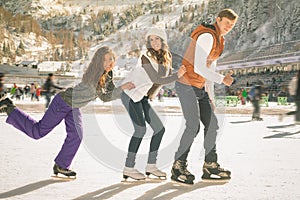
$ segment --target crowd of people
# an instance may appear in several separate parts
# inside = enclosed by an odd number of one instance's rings
[[[246,102],[246,98],[252,87],[256,85],[260,81],[262,81],[264,85],[264,90],[262,96],[268,97],[268,102],[277,102],[278,97],[287,97],[288,102],[293,102],[293,95],[290,95],[288,89],[288,85],[290,81],[298,72],[297,70],[287,71],[281,71],[277,70],[273,72],[268,71],[259,73],[240,74],[233,76],[235,79],[234,84],[229,88],[227,88],[226,95],[233,96],[238,96],[241,101],[242,105]]]
[[[40,98],[43,97],[47,100],[46,101],[45,107],[48,108],[52,96],[56,94],[57,91],[64,89],[65,88],[55,85],[53,81],[55,77],[53,73],[49,73],[43,85],[39,85],[37,82],[33,82],[29,84],[19,86],[18,84],[14,82],[12,86],[5,86],[4,81],[4,73],[0,74],[1,77],[3,86],[1,87],[2,93],[4,93],[8,95],[11,99],[19,101],[22,100],[29,99],[32,101],[40,101]]]
[[[30,101],[39,101],[41,95],[41,91],[42,89],[40,85],[36,83],[33,83],[27,84],[24,86],[20,86],[16,83],[12,83],[14,84],[10,87],[6,87],[5,89],[7,94],[10,94],[10,98],[12,99],[19,100],[23,100],[29,98],[32,100]]]

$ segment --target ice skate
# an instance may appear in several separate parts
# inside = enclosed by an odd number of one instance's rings
[[[146,169],[146,174],[148,177],[149,179],[150,175],[152,175],[160,179],[161,180],[166,180],[166,175],[168,175],[164,172],[158,169],[155,164],[147,164]]]
[[[171,179],[175,181],[187,184],[193,184],[193,182],[195,178],[195,176],[188,171],[187,168],[187,163],[186,161],[176,160],[173,164],[171,172],[172,174]]]
[[[213,181],[220,180],[228,180],[232,177],[230,177],[231,173],[229,170],[226,170],[220,167],[220,165],[216,162],[205,162],[203,166],[203,172],[202,179],[205,180],[215,180]]]
[[[252,117],[252,121],[263,121],[263,118],[257,117]]]
[[[75,172],[71,170],[60,167],[56,164],[55,164],[53,168],[53,169],[54,176],[51,176],[55,178],[68,179],[76,179],[76,172]],[[62,176],[58,175],[60,174],[64,176]]]
[[[8,116],[15,108],[15,105],[13,103],[9,98],[6,98],[0,101],[0,111],[1,113],[6,112]]]
[[[129,177],[130,178],[136,180],[145,180],[146,176],[145,178],[144,174],[133,168],[127,167],[125,167],[123,171],[123,178],[125,179],[125,183]]]
[[[0,94],[0,101],[1,101],[5,99],[7,95],[5,94]]]
[[[4,109],[7,108],[8,105],[12,105],[13,103],[9,98],[4,98],[6,99],[2,99],[0,102],[0,109]]]

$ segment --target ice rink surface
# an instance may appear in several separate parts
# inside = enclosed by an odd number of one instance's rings
[[[163,200],[172,199],[181,200],[185,199],[236,200],[254,200],[258,199],[267,200],[300,199],[300,125],[290,125],[294,123],[292,115],[280,122],[277,115],[262,115],[264,121],[249,121],[251,114],[230,114],[218,115],[219,119],[220,130],[217,141],[217,149],[221,166],[232,171],[232,179],[227,182],[218,182],[206,183],[201,180],[203,162],[204,158],[203,143],[203,125],[195,140],[188,158],[188,168],[196,177],[195,184],[191,186],[183,186],[170,181],[170,172],[174,156],[184,125],[184,121],[180,112],[170,113],[158,112],[166,129],[158,156],[158,166],[168,173],[167,180],[159,182],[153,181],[122,183],[122,171],[128,145],[132,132],[131,122],[126,112],[106,113],[83,113],[84,138],[81,146],[70,168],[77,172],[77,179],[73,181],[58,180],[51,178],[54,159],[59,150],[66,136],[64,123],[60,124],[47,136],[37,141],[29,138],[24,134],[5,123],[6,115],[0,113],[0,160],[1,164],[0,171],[0,199],[36,200],[45,199],[65,200],[70,199],[112,199],[116,200],[149,199]],[[136,166],[140,171],[144,171],[147,159],[147,155],[151,134],[150,127],[139,149]],[[43,116],[41,112],[31,112],[31,116],[38,120]]]

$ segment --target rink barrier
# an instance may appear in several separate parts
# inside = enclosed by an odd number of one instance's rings
[[[234,107],[241,103],[240,98],[239,100],[238,96],[215,96],[215,105],[218,107],[222,107],[229,106]],[[267,96],[263,96],[262,98],[261,96],[260,104],[261,106],[265,106],[267,107],[269,106],[269,102],[268,101],[269,97]]]
[[[217,107],[226,106],[237,106],[238,102],[239,104],[239,100],[238,96],[215,96],[215,104]]]
[[[260,101],[260,105],[263,106],[264,106],[268,107],[269,105],[268,101],[269,97],[270,96],[262,96]]]
[[[277,105],[288,105],[287,101],[287,97],[277,97]]]

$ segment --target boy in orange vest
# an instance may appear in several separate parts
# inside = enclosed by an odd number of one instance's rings
[[[200,120],[204,126],[204,135],[205,161],[203,167],[203,172],[202,179],[230,179],[230,171],[222,169],[217,162],[216,143],[216,139],[218,127],[218,122],[214,112],[214,82],[228,86],[232,85],[233,79],[230,74],[223,76],[215,71],[216,65],[216,61],[224,50],[224,36],[232,30],[239,16],[232,9],[223,9],[218,15],[214,24],[202,24],[195,29],[191,34],[191,41],[184,55],[182,63],[186,68],[187,72],[176,82],[175,87],[177,93],[180,101],[184,117],[186,121],[186,126],[177,151],[175,154],[175,160],[172,167],[172,175],[171,179],[177,181],[189,184],[193,184],[195,176],[187,170],[187,158],[192,144],[200,128]]]

